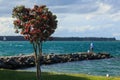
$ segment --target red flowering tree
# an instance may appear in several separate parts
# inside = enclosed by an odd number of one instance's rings
[[[55,29],[57,28],[57,24],[56,15],[53,15],[51,11],[49,11],[47,7],[44,5],[41,6],[35,5],[34,8],[30,9],[31,8],[27,8],[24,6],[18,6],[14,8],[12,13],[12,17],[16,19],[15,21],[14,19],[13,25],[14,23],[15,32],[18,33],[20,32],[24,37],[24,38],[28,40],[33,44],[33,48],[35,53],[34,52],[35,56],[35,61],[37,70],[36,74],[37,76],[37,80],[40,80],[41,78],[40,60],[42,57],[42,42],[47,40],[50,36],[50,35],[54,33]]]

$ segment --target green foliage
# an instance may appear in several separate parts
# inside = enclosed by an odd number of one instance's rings
[[[45,5],[40,6],[36,5],[35,4],[34,8],[30,9],[31,8],[27,8],[24,6],[18,6],[13,9],[12,13],[12,17],[17,19],[13,21],[15,22],[13,22],[16,30],[15,32],[18,33],[20,32],[23,36],[24,34],[25,39],[30,40],[31,42],[40,40],[41,41],[46,41],[47,39],[48,38],[49,38],[51,34],[53,34],[55,30],[57,27],[57,22],[56,17],[57,19],[56,15],[52,15],[54,14],[50,11],[48,9]]]
[[[49,73],[44,72],[43,74],[42,72],[43,80],[120,80],[120,77],[112,77],[98,76],[93,76],[82,74],[63,74]],[[36,80],[35,77],[35,73],[33,72],[18,71],[6,70],[0,70],[0,80]]]

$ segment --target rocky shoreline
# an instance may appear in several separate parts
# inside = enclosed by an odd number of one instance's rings
[[[86,60],[90,60],[101,59],[112,58],[112,56],[110,54],[106,53],[96,53],[98,54],[94,53],[90,53],[82,52],[82,53],[66,54],[51,54],[43,55],[41,59],[41,65],[46,65],[58,63],[62,63],[76,61]],[[31,67],[35,66],[35,62],[34,55],[20,55],[18,56],[12,56],[0,57],[0,68],[9,69],[15,69],[24,68]]]

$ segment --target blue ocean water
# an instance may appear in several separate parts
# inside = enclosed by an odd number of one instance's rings
[[[109,53],[115,57],[115,58],[108,59],[96,60],[92,60],[80,61],[64,63],[49,65],[44,65],[40,67],[42,67],[42,71],[64,72],[67,73],[83,73],[95,75],[103,75],[110,74],[112,76],[120,76],[120,41],[94,41],[94,52],[105,52]],[[80,52],[85,52],[89,49],[90,41],[48,41],[43,43],[43,53],[46,54],[50,53],[61,54],[66,54]],[[32,46],[33,45],[26,41],[17,42],[19,41],[13,41],[15,42],[9,41],[0,41],[0,56],[10,56],[22,54],[30,54],[34,52]],[[26,69],[24,70],[35,71],[35,67]]]

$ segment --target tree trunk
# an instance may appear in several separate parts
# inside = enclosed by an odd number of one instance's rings
[[[36,65],[37,73],[36,71],[37,80],[41,80],[41,79],[40,72],[41,74],[40,69],[40,65],[38,60],[37,59]]]
[[[41,78],[41,74],[40,61],[42,55],[40,55],[40,52],[42,54],[42,47],[40,47],[40,44],[38,42],[34,42],[33,45],[34,50],[35,54],[34,58],[35,57],[36,70],[36,76],[37,80],[43,80]]]
[[[39,66],[39,70],[40,74],[39,72],[40,78],[42,80],[41,69],[40,65],[41,65],[42,53],[42,42],[38,42],[38,50],[39,54],[38,54]]]

